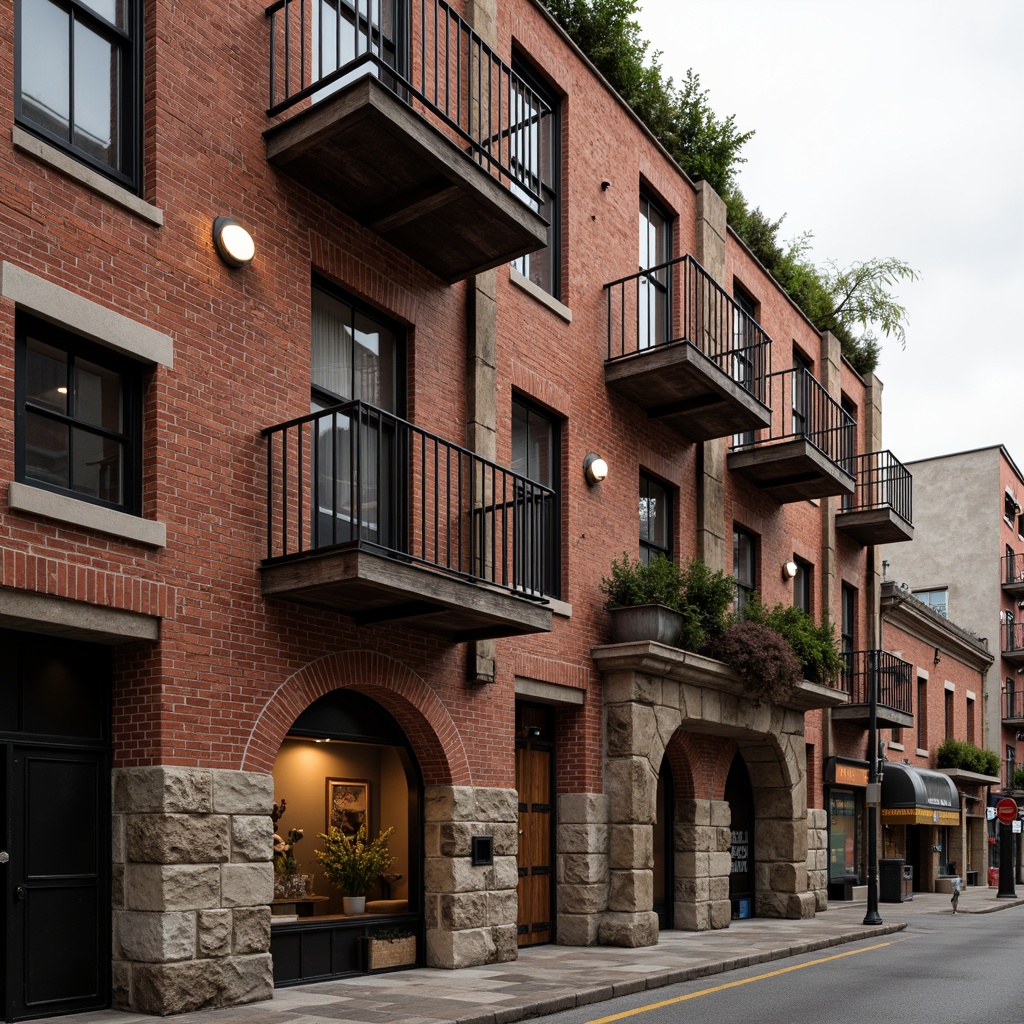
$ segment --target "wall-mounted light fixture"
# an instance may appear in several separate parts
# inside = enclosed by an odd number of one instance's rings
[[[940,653],[940,649],[936,646],[934,650],[933,664],[938,665],[941,659]]]
[[[606,461],[595,453],[592,452],[587,454],[583,462],[583,471],[588,484],[593,485],[602,482],[607,478],[609,470]]]
[[[255,254],[254,240],[248,230],[238,221],[230,217],[220,216],[214,220],[212,232],[214,245],[220,258],[229,266],[236,268],[245,266],[252,262]]]
[[[782,578],[787,581],[795,578],[798,571],[797,563],[793,560],[788,560],[782,565],[781,570]]]

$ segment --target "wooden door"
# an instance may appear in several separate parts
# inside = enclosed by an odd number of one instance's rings
[[[516,749],[516,785],[519,801],[518,886],[518,945],[523,946],[549,942],[553,939],[553,807],[552,800],[553,748],[549,709],[523,705],[519,708]]]

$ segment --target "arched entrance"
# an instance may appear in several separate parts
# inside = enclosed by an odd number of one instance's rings
[[[339,689],[322,696],[299,715],[281,745],[273,768],[274,790],[279,816],[275,824],[283,851],[276,860],[271,940],[275,984],[284,985],[358,973],[365,965],[367,939],[382,929],[415,935],[417,949],[423,950],[422,775],[407,738],[393,717],[372,698],[350,689]],[[345,914],[341,893],[329,883],[313,851],[324,848],[318,836],[332,825],[351,835],[362,825],[370,839],[390,830],[388,848],[394,862],[367,893],[365,914]]]
[[[755,811],[754,796],[749,774],[742,756],[738,752],[733,759],[725,785],[725,799],[730,808],[730,843],[731,869],[729,879],[729,891],[732,919],[754,917],[755,895]]]

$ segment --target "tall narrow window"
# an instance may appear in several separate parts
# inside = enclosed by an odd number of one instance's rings
[[[975,700],[972,696],[968,695],[966,699],[966,738],[969,743],[976,744]]]
[[[733,348],[731,364],[731,374],[734,380],[749,391],[753,391],[755,374],[755,345],[759,343],[760,337],[754,337],[755,332],[753,326],[756,322],[757,306],[755,300],[738,285],[734,285],[733,296]],[[736,447],[753,444],[755,437],[754,431],[747,431],[734,435],[733,443]]]
[[[734,576],[736,583],[736,592],[734,600],[734,609],[737,614],[741,614],[756,586],[757,542],[756,535],[738,526],[734,528]]]
[[[320,547],[350,542],[358,538],[392,550],[404,550],[407,486],[399,471],[406,436],[395,416],[402,412],[404,346],[400,330],[345,297],[314,286],[312,293],[311,381],[311,412],[321,412],[355,399],[367,405],[317,418],[311,456],[315,468],[316,498],[313,526],[313,544]]]
[[[917,734],[917,749],[927,749],[928,725],[927,700],[927,678],[919,676],[917,682],[917,712],[916,716]]]
[[[1003,712],[1003,718],[1011,718],[1024,717],[1021,711],[1020,702],[1016,695],[1015,688],[1015,680],[1011,677],[1006,677],[1005,683],[1004,696],[1005,706]]]
[[[140,0],[18,0],[15,22],[18,32],[17,45],[15,116],[19,124],[128,188],[138,190],[138,160],[141,46]]]
[[[851,475],[855,475],[855,467],[857,406],[844,395],[842,401],[842,408],[849,418],[842,428],[842,434],[840,446],[840,463]],[[854,494],[843,494],[841,498],[841,508],[846,511],[853,506],[855,499],[861,504],[881,504],[888,501],[888,495],[882,491],[883,481],[876,478],[869,485],[875,489],[875,493],[869,494],[854,492]],[[863,485],[859,479],[856,486],[861,489]]]
[[[640,271],[661,268],[640,277],[638,282],[639,348],[643,349],[671,340],[671,323],[670,268],[663,265],[671,258],[671,226],[668,215],[652,200],[641,191],[639,215],[639,267]]]
[[[954,703],[955,695],[952,689],[947,688],[944,692],[944,720],[945,738],[950,739],[954,737],[955,724],[954,711]]]
[[[841,592],[841,648],[843,653],[852,653],[856,648],[855,634],[856,630],[856,601],[857,593],[854,588],[844,583]]]
[[[796,436],[802,436],[807,434],[809,429],[809,379],[811,371],[811,364],[802,354],[794,350],[793,355],[792,380],[792,434]]]
[[[643,562],[649,563],[661,553],[670,559],[673,555],[672,544],[672,505],[671,494],[666,486],[651,476],[641,473],[640,478],[639,513],[639,524],[640,530],[639,543],[640,557]]]
[[[527,63],[514,52],[511,66],[524,84],[525,88],[517,88],[512,98],[515,125],[510,138],[512,166],[529,182],[535,198],[511,186],[522,198],[548,222],[547,245],[542,249],[518,258],[512,265],[534,284],[557,299],[561,297],[560,266],[560,114],[558,98]],[[547,116],[541,117],[541,104],[549,109]]]
[[[813,569],[811,564],[799,558],[794,559],[797,569],[793,584],[793,602],[795,607],[799,608],[808,614],[812,614],[812,581]]]
[[[555,419],[521,399],[512,399],[512,459],[510,467],[516,474],[554,490],[554,497],[545,507],[539,520],[533,515],[527,529],[533,529],[533,523],[541,532],[540,542],[543,546],[543,557],[540,572],[539,590],[550,596],[557,597],[560,592],[560,565],[559,552],[560,524],[558,507],[560,487],[559,426]]]
[[[19,315],[17,319],[16,367],[16,477],[19,481],[138,515],[141,501],[141,417],[142,373],[140,365],[48,323]]]

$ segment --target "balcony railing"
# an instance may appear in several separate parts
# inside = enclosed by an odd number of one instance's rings
[[[843,501],[842,511],[851,513],[889,507],[908,524],[912,523],[912,475],[889,451],[880,451],[853,456],[849,461],[855,480],[855,492]]]
[[[1001,558],[1001,582],[1005,590],[1013,592],[1024,589],[1024,553],[1007,554]]]
[[[1001,625],[1002,642],[1001,649],[1004,658],[1016,662],[1024,662],[1024,622],[1006,622]]]
[[[554,592],[557,508],[553,491],[377,408],[355,400],[262,431],[267,441],[267,545],[264,566],[347,547],[372,552],[536,600]]]
[[[724,374],[740,385],[761,403],[767,406],[766,383],[770,369],[771,338],[707,273],[692,256],[686,255],[605,285],[608,310],[608,360],[613,361],[661,346],[688,343],[713,361]]]
[[[1004,689],[1002,693],[1003,703],[1003,712],[1002,716],[1003,720],[1024,720],[1024,690]]]
[[[279,0],[266,9],[270,31],[270,93],[268,115],[275,116],[306,99],[323,97],[364,75],[374,75],[411,105],[421,107],[451,134],[467,154],[535,208],[540,203],[538,138],[540,125],[550,112],[543,101],[444,0],[359,0],[358,12],[349,0]]]
[[[851,705],[871,705],[871,676],[877,677],[877,703],[880,708],[889,709],[909,715],[913,714],[913,665],[883,650],[866,650],[868,651],[844,652],[841,656],[844,662],[843,688],[849,691]]]
[[[734,440],[733,451],[793,439],[805,439],[849,476],[853,477],[853,450],[856,422],[806,368],[794,368],[768,374],[770,402],[773,412],[771,426],[750,435],[740,435]]]

